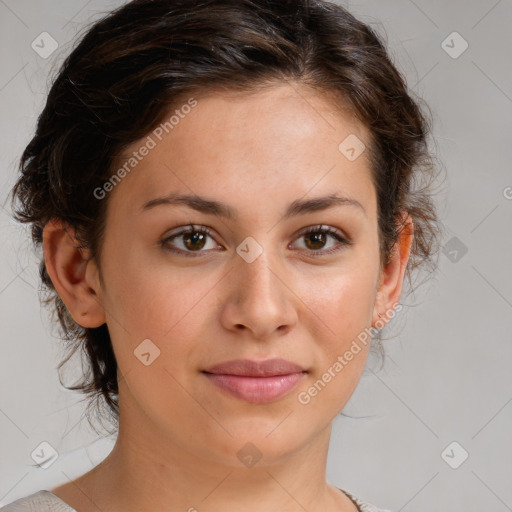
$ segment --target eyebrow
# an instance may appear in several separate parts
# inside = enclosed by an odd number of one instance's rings
[[[238,211],[233,207],[221,202],[192,194],[183,194],[171,193],[169,195],[152,199],[144,203],[141,208],[142,211],[146,211],[161,205],[183,205],[202,213],[233,220],[238,217]],[[292,202],[288,207],[283,217],[285,219],[296,216],[318,211],[322,211],[335,206],[352,206],[358,208],[366,217],[366,212],[362,204],[357,200],[347,197],[334,194],[304,200],[299,199]]]

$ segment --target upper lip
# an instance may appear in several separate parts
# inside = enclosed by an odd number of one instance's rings
[[[245,359],[237,359],[221,363],[209,368],[204,372],[209,373],[245,376],[260,377],[286,375],[305,371],[301,366],[281,358],[271,358],[273,359],[261,360],[260,361]]]

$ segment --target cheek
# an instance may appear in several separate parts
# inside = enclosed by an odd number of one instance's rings
[[[376,294],[377,271],[376,267],[367,262],[355,258],[346,264],[336,269],[331,269],[321,275],[317,272],[315,278],[300,277],[302,290],[299,294],[303,299],[310,311],[309,317],[311,322],[317,323],[316,332],[325,343],[333,349],[339,349],[348,341],[355,337],[366,327],[371,325],[372,315]]]
[[[365,271],[348,273],[326,281],[320,291],[310,295],[308,304],[313,312],[309,317],[317,327],[314,336],[318,351],[318,357],[311,376],[298,392],[297,396],[298,406],[308,412],[308,418],[316,417],[331,420],[338,414],[348,401],[356,388],[364,369],[371,343],[370,330],[373,306],[375,295],[375,281],[367,266]]]
[[[122,249],[122,241],[111,238],[110,243],[105,245],[105,254],[109,254],[104,264],[105,293],[102,302],[115,321],[119,323],[134,335],[159,338],[163,336],[189,314],[193,314],[195,306],[214,284],[213,276],[193,268],[179,267],[166,260],[165,250],[158,248],[150,249],[135,245],[129,248]]]
[[[311,377],[301,389],[297,398],[299,404],[312,414],[332,418],[344,407],[354,391],[363,372],[370,347],[371,339],[370,331],[378,271],[378,266],[373,264],[368,257],[351,258],[345,265],[317,280],[315,287],[304,287],[304,300],[311,311],[308,316],[318,349],[318,359]],[[305,279],[310,285],[313,281]]]
[[[193,351],[198,349],[189,340],[201,339],[201,328],[208,316],[212,314],[215,286],[222,286],[221,276],[205,270],[177,267],[165,263],[165,258],[161,258],[157,264],[153,261],[145,261],[142,253],[131,252],[112,253],[110,263],[105,263],[105,287],[107,294],[102,299],[107,315],[107,321],[117,359],[124,372],[134,367],[138,368],[140,362],[134,356],[134,352],[144,340],[149,339],[160,351],[160,355],[151,366],[155,368],[162,364],[171,371],[177,367],[179,372],[183,371],[182,360],[189,360]]]

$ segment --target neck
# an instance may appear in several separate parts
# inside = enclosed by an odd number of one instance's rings
[[[205,512],[223,510],[243,510],[249,512],[276,510],[283,512],[354,512],[356,508],[348,497],[335,487],[326,482],[325,473],[331,424],[308,443],[291,453],[279,454],[263,454],[244,440],[232,439],[235,446],[245,446],[245,457],[241,456],[239,460],[221,453],[199,449],[194,451],[162,432],[150,422],[146,414],[133,414],[133,410],[123,410],[120,394],[120,411],[119,432],[114,448],[104,461],[77,481],[78,486],[94,505],[91,510],[108,510],[112,512],[135,510],[140,512],[169,511]],[[261,454],[261,459],[255,463],[251,456]]]

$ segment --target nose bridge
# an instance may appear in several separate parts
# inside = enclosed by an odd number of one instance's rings
[[[237,262],[238,271],[240,274],[239,291],[245,300],[255,300],[264,298],[267,303],[272,302],[280,302],[282,292],[281,288],[282,284],[276,276],[277,271],[275,261],[271,256],[270,248],[262,248],[261,253],[252,261],[244,259],[241,255],[241,261]]]
[[[243,326],[252,331],[255,337],[260,338],[267,336],[275,330],[283,326],[288,326],[295,322],[295,314],[289,291],[282,281],[283,266],[278,264],[278,257],[274,257],[270,249],[259,244],[259,254],[253,259],[245,256],[258,249],[252,241],[248,241],[247,245],[239,244],[236,266],[232,275],[231,296],[228,300],[227,308],[230,327],[239,329]]]

